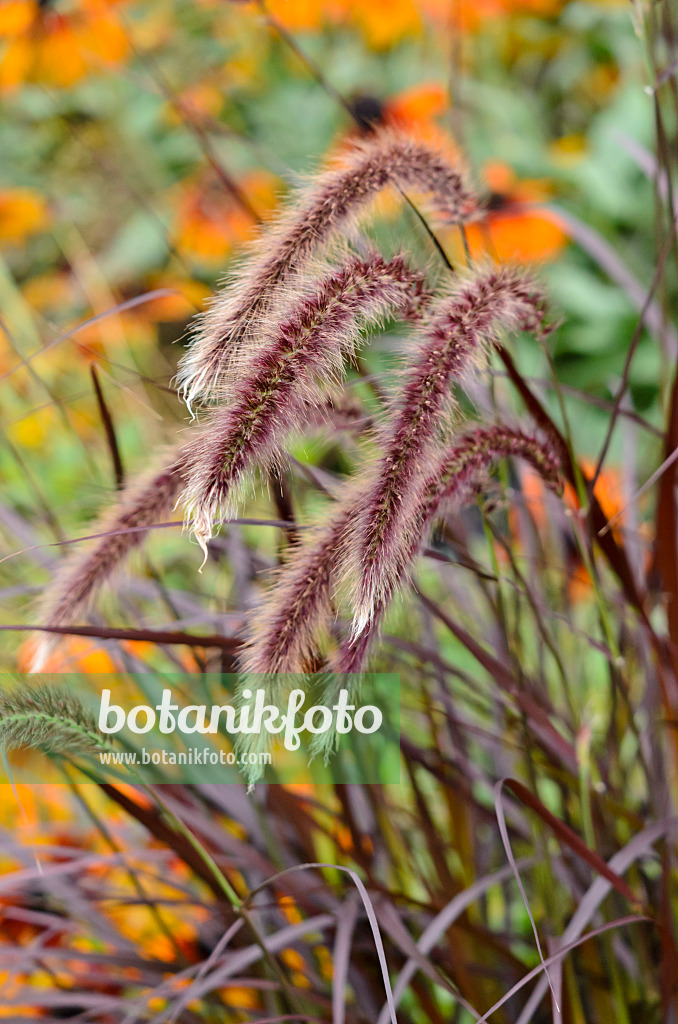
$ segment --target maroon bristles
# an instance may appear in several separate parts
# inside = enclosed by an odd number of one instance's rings
[[[104,515],[91,531],[102,535],[93,544],[67,561],[63,569],[59,571],[41,606],[41,616],[46,626],[59,626],[76,622],[101,588],[121,566],[128,555],[142,544],[150,527],[168,518],[176,503],[183,481],[183,460],[179,454],[174,453],[160,469],[145,475],[127,488],[116,505]],[[41,633],[32,662],[32,671],[39,671],[51,651],[58,642],[58,637]]]
[[[408,546],[419,481],[429,472],[439,450],[439,437],[456,405],[452,384],[466,378],[485,364],[490,348],[500,330],[543,330],[543,297],[521,270],[508,267],[483,269],[456,286],[452,294],[437,303],[428,322],[419,332],[415,349],[395,410],[382,432],[382,456],[363,476],[373,479],[368,496],[352,526],[352,559],[348,570],[355,606],[354,632],[359,633],[369,622],[383,594],[388,590],[391,567],[400,548]]]
[[[184,451],[188,482],[183,496],[187,525],[194,533],[205,552],[215,521],[231,516],[237,500],[237,487],[251,468],[269,469],[282,458],[284,443],[293,431],[302,428],[311,408],[325,400],[327,383],[342,376],[346,357],[352,355],[363,325],[380,322],[387,314],[398,313],[406,319],[417,319],[431,298],[421,274],[410,269],[402,256],[387,260],[375,253],[364,259],[352,256],[337,270],[327,274],[288,309],[266,343],[262,344],[243,369],[229,404],[211,414],[205,426]]]
[[[495,461],[507,457],[521,458],[533,466],[551,488],[557,489],[559,485],[559,461],[553,449],[534,437],[501,425],[479,428],[458,439],[444,451],[431,466],[429,474],[422,482],[412,503],[414,509],[406,541],[395,554],[369,623],[363,630],[345,640],[330,664],[331,671],[338,673],[357,673],[363,669],[370,645],[378,633],[380,624],[394,593],[406,583],[410,567],[426,539],[428,531],[442,504],[447,504],[451,510],[458,510],[473,495]]]
[[[317,633],[331,615],[331,601],[337,566],[345,540],[347,526],[354,504],[349,503],[336,513],[329,525],[314,532],[307,542],[296,549],[290,561],[279,575],[254,625],[251,640],[243,658],[242,666],[243,672],[267,674],[297,672],[304,670]]]
[[[187,404],[219,396],[233,359],[246,339],[252,339],[280,297],[285,300],[284,288],[314,254],[320,253],[341,234],[347,235],[358,217],[378,193],[390,184],[431,196],[436,211],[449,221],[460,222],[475,215],[478,207],[476,198],[459,169],[452,166],[444,156],[429,144],[387,131],[381,131],[356,146],[340,167],[319,175],[266,233],[234,282],[216,298],[182,364],[178,380]]]

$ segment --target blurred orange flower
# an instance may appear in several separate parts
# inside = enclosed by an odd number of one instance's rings
[[[367,3],[348,0],[346,6],[350,19],[362,32],[366,42],[373,50],[386,49],[406,38],[419,34],[423,28],[418,4],[411,0],[371,0]]]
[[[541,212],[536,205],[548,198],[548,185],[540,180],[518,180],[513,171],[505,164],[493,161],[484,167],[484,178],[490,190],[490,197],[484,219],[466,227],[466,237],[473,260],[487,253],[501,261],[535,262],[554,258],[567,243],[567,235],[552,213]]]
[[[261,1008],[262,1004],[261,996],[257,990],[253,988],[235,984],[225,986],[218,990],[229,1009],[236,1012]]]
[[[16,444],[28,448],[43,448],[50,433],[54,428],[54,408],[43,408],[33,411],[30,415],[22,417],[11,423],[6,427],[9,438]]]
[[[74,279],[68,271],[60,270],[51,270],[30,278],[22,285],[22,292],[25,300],[33,309],[49,317],[53,317],[71,306],[75,302],[76,291]],[[0,210],[2,204],[0,199]]]
[[[459,0],[452,8],[449,0],[372,0],[368,3],[357,0],[325,0],[318,2],[311,0],[269,0],[268,7],[272,15],[291,31],[318,31],[327,23],[346,23],[354,25],[361,31],[367,44],[374,50],[387,49],[421,32],[424,19],[447,25],[454,24],[457,29],[474,32],[490,19],[513,14],[531,14],[544,17],[556,13],[564,0]]]
[[[458,0],[453,7],[448,0],[421,0],[421,7],[431,19],[453,25],[458,29],[471,32],[478,30],[489,20],[504,16],[526,14],[531,14],[542,17],[554,14],[562,7],[564,0]]]
[[[597,480],[594,493],[607,520],[615,520],[612,530],[617,536],[623,525],[623,518],[620,514],[626,505],[620,468],[614,466],[602,468]],[[524,502],[537,529],[542,536],[546,531],[548,524],[548,511],[546,505],[546,490],[542,478],[532,469],[526,466],[520,469],[521,486]],[[567,585],[569,598],[574,605],[591,595],[591,580],[576,548],[568,545]],[[566,481],[561,501],[573,513],[581,508],[579,497],[573,486]],[[511,509],[509,516],[512,536],[520,539],[520,526],[515,510]],[[595,462],[585,458],[580,460],[582,470],[588,479],[592,479],[595,472]],[[640,534],[645,532],[641,524]]]
[[[211,172],[182,184],[182,193],[179,198],[174,227],[174,239],[177,247],[208,263],[220,261],[233,247],[251,237],[257,227],[247,209],[225,191],[224,186]],[[262,214],[275,206],[278,178],[264,171],[254,171],[243,177],[238,184],[243,195],[255,210]]]
[[[175,322],[187,320],[204,308],[205,303],[211,294],[208,286],[199,281],[160,274],[151,277],[148,281],[148,290],[169,289],[174,293],[153,299],[137,309],[137,315],[153,322]]]
[[[281,951],[280,958],[291,971],[291,979],[294,985],[299,988],[311,988],[311,983],[306,976],[306,962],[302,954],[297,950],[291,947]]]
[[[386,126],[405,132],[412,136],[438,142],[447,148],[453,145],[450,137],[441,133],[436,120],[448,105],[445,88],[437,81],[425,81],[385,99],[366,93],[356,93],[347,101],[356,124],[340,142],[338,149],[330,152],[330,157],[343,154],[346,137],[352,139],[369,134],[377,127]]]
[[[56,673],[68,672],[97,673],[105,674],[118,672],[119,668],[107,650],[105,644],[94,638],[64,635],[59,638],[59,644],[49,656],[42,671]],[[142,660],[151,661],[158,649],[154,643],[148,641],[132,640],[124,640],[120,642],[121,649]],[[28,637],[20,646],[17,656],[17,671],[22,672],[29,672],[36,645],[35,637]],[[178,650],[177,655],[180,663],[187,672],[195,670],[195,661],[191,650],[183,652]]]
[[[434,128],[436,119],[444,112],[448,105],[448,97],[445,87],[437,81],[426,81],[399,93],[384,103],[384,121],[388,124],[410,130],[419,131],[423,128]]]
[[[322,25],[326,16],[326,8],[331,6],[325,3],[319,3],[315,0],[269,0],[268,7],[270,13],[288,29],[304,31],[319,29]]]
[[[28,188],[11,188],[0,190],[0,241],[15,243],[21,243],[31,234],[41,231],[48,223],[48,210],[46,201],[40,195]]]
[[[620,513],[625,504],[620,470],[616,467],[603,467],[597,479],[594,493],[606,517],[611,519]],[[539,531],[546,529],[548,518],[545,503],[546,490],[541,476],[528,466],[521,468],[521,488],[525,503]],[[562,499],[565,506],[573,512],[581,508],[578,494],[569,482],[565,482]],[[591,480],[595,472],[595,462],[585,458],[580,460],[582,471]]]
[[[167,115],[170,124],[184,124],[186,117],[194,121],[212,118],[217,118],[222,108],[224,100],[224,86],[211,80],[194,84],[185,90],[169,103]]]
[[[123,59],[129,51],[129,43],[120,22],[110,10],[119,0],[78,0],[78,4],[64,4],[65,11],[54,9],[54,5],[41,5],[32,0],[5,0],[0,21],[0,39],[6,40],[0,62],[0,90],[10,90],[25,82],[41,83],[57,87],[68,87],[82,79],[89,70],[109,62],[115,63]]]
[[[51,673],[70,672],[108,673],[116,671],[116,666],[108,653],[95,639],[75,636],[65,636],[60,639],[59,646],[49,655],[42,671]],[[21,644],[17,656],[17,670],[21,672],[29,672],[35,648],[35,637],[29,637]]]

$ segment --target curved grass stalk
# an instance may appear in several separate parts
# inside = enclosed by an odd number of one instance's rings
[[[475,492],[493,463],[502,458],[512,457],[524,459],[538,471],[548,485],[554,489],[559,486],[559,462],[552,448],[534,437],[498,424],[488,428],[479,428],[459,438],[440,455],[420,490],[408,543],[401,548],[389,574],[388,587],[384,589],[368,627],[346,638],[330,662],[329,670],[333,675],[323,695],[323,703],[331,708],[337,700],[339,689],[349,687],[349,703],[357,697],[359,686],[358,674],[363,672],[371,645],[378,635],[380,625],[394,594],[406,584],[410,568],[427,537],[431,524],[444,503],[452,510],[460,509]],[[311,746],[311,755],[329,758],[336,744],[337,736],[327,733],[318,735]],[[355,677],[347,682],[346,675]]]
[[[440,454],[420,488],[414,501],[415,511],[406,537],[394,554],[393,562],[389,565],[386,582],[382,587],[379,602],[367,628],[347,639],[339,649],[330,666],[331,671],[339,673],[356,673],[362,671],[371,642],[377,634],[379,625],[394,595],[407,581],[409,569],[425,541],[432,522],[444,503],[452,511],[460,509],[472,496],[497,460],[511,457],[524,459],[538,472],[549,486],[555,489],[559,486],[559,462],[552,447],[532,436],[502,425],[478,428],[456,440]]]

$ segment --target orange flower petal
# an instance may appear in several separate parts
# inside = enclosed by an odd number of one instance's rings
[[[34,58],[32,66],[29,71],[29,80],[41,82],[63,88],[71,86],[83,78],[87,72],[87,66],[80,49],[78,38],[69,20],[63,17],[52,17],[45,22],[46,30],[36,34],[33,45]]]
[[[305,31],[319,29],[323,22],[323,5],[314,0],[270,0],[268,6],[271,14],[285,25],[288,29]]]
[[[110,656],[104,648],[97,645],[97,641],[86,637],[70,637],[66,636],[60,639],[59,645],[48,658],[43,671],[56,673],[65,672],[111,673],[115,671],[115,665]],[[28,672],[35,647],[35,639],[30,637],[20,645],[17,660],[17,670]]]
[[[410,123],[434,118],[444,111],[447,105],[447,94],[445,88],[438,82],[426,82],[404,91],[389,101],[387,105],[389,114],[395,119]]]
[[[9,91],[17,87],[27,79],[34,60],[33,48],[27,38],[23,36],[19,36],[11,41],[10,45],[6,48],[0,59],[0,90]]]
[[[78,44],[84,58],[93,55],[107,62],[115,63],[124,59],[129,51],[129,42],[119,21],[105,9],[104,5],[98,4],[92,16],[83,20],[77,31]]]
[[[488,217],[482,223],[469,225],[465,231],[472,257],[476,259],[489,252],[494,257],[501,261],[537,262],[554,258],[561,250],[567,242],[567,236],[560,226],[551,219],[535,211],[494,214]]]
[[[352,19],[362,31],[369,46],[376,50],[389,48],[403,39],[420,33],[422,29],[421,17],[417,5],[411,0],[371,0],[367,3],[354,4],[351,11]]]
[[[6,0],[0,6],[0,38],[9,38],[20,34],[28,29],[35,22],[37,15],[37,7],[33,0]]]
[[[9,242],[22,242],[30,235],[43,229],[48,222],[48,210],[46,202],[41,196],[29,189],[21,188],[0,190],[0,239]]]

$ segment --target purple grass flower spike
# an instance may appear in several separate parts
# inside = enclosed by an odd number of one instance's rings
[[[380,322],[388,313],[398,312],[404,319],[417,320],[432,298],[420,273],[412,270],[400,255],[388,261],[376,253],[364,258],[352,257],[301,294],[282,316],[266,343],[262,343],[242,372],[231,401],[211,414],[204,428],[185,449],[187,484],[183,496],[187,526],[193,531],[205,554],[215,521],[232,516],[238,499],[238,486],[251,468],[269,470],[282,459],[284,442],[294,430],[302,428],[312,408],[325,400],[326,384],[341,377],[346,357],[353,355],[363,324]]]
[[[486,363],[489,351],[500,330],[543,331],[544,306],[541,294],[522,270],[509,267],[489,267],[458,283],[450,295],[436,303],[426,324],[419,329],[414,350],[395,409],[385,425],[380,438],[381,454],[376,464],[369,467],[363,477],[374,482],[352,525],[351,559],[347,570],[355,607],[354,634],[368,627],[374,612],[390,585],[392,566],[397,563],[399,552],[410,544],[419,481],[428,474],[439,449],[439,436],[457,405],[451,383],[465,380]]]
[[[343,643],[331,663],[331,671],[339,673],[357,673],[363,669],[370,645],[377,634],[382,619],[395,591],[404,585],[410,567],[425,540],[432,521],[443,504],[456,511],[473,495],[494,462],[502,458],[520,458],[530,463],[553,490],[559,487],[559,463],[553,448],[534,437],[501,425],[486,428],[479,428],[459,438],[443,451],[430,467],[428,476],[422,482],[412,503],[414,509],[406,542],[399,548],[380,590],[380,597],[367,627]]]
[[[285,298],[285,288],[313,255],[323,251],[341,235],[348,235],[358,218],[377,194],[390,185],[431,196],[435,212],[452,223],[471,219],[478,211],[477,201],[462,172],[429,144],[387,131],[381,131],[357,145],[341,166],[321,173],[286,210],[258,243],[231,285],[220,293],[203,319],[193,344],[184,358],[178,377],[179,387],[189,408],[193,403],[221,397],[232,381],[229,370],[245,341],[252,342],[263,323],[270,319],[280,297]]]
[[[152,471],[128,487],[117,504],[107,511],[93,528],[92,533],[101,534],[92,545],[68,560],[49,589],[41,606],[41,616],[47,626],[61,626],[73,623],[89,605],[96,594],[118,569],[129,554],[143,543],[150,528],[170,515],[176,503],[183,482],[183,461],[180,454],[173,453],[169,459],[165,459],[161,469]],[[50,653],[58,643],[58,635],[40,634],[32,664],[32,671],[40,671]]]
[[[354,508],[354,502],[348,502],[336,513],[328,526],[316,529],[308,541],[296,549],[289,562],[280,573],[253,627],[252,638],[243,658],[242,666],[243,672],[268,674],[303,671],[308,662],[316,634],[331,615],[331,602],[337,567],[345,541],[348,523]]]

